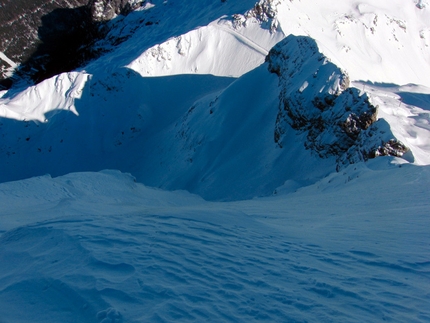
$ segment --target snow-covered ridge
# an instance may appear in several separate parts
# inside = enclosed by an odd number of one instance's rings
[[[275,36],[267,35],[267,41],[265,45],[256,43],[251,39],[230,28],[227,23],[222,20],[208,26],[197,29],[188,33],[171,39],[161,44],[152,47],[143,53],[135,60],[127,66],[143,76],[153,76],[187,74],[210,74],[214,75],[239,77],[254,67],[260,65],[264,60],[265,56],[270,48],[283,37],[283,33]],[[256,33],[262,34],[258,26],[253,26]]]
[[[411,151],[403,156],[407,161],[422,164],[430,163],[428,136],[428,100],[424,87],[418,87],[423,95],[418,107],[412,102],[401,102],[401,96],[375,91],[367,94],[371,88],[370,82],[357,82],[357,66],[368,68],[369,56],[354,51],[354,64],[339,55],[337,34],[334,21],[347,12],[361,21],[366,10],[378,12],[386,10],[363,3],[359,7],[343,3],[334,12],[318,11],[323,4],[317,1],[313,7],[304,1],[261,1],[242,14],[225,15],[205,25],[171,37],[172,33],[182,28],[175,25],[164,34],[158,28],[167,28],[169,20],[163,20],[162,11],[179,13],[170,17],[172,23],[184,23],[183,18],[194,16],[173,1],[164,4],[155,0],[153,6],[119,19],[112,25],[112,34],[123,28],[136,31],[115,50],[88,65],[86,70],[62,74],[21,91],[1,92],[0,104],[3,140],[0,147],[2,169],[1,180],[11,180],[49,173],[56,176],[70,172],[111,168],[129,172],[145,184],[170,189],[186,189],[210,199],[236,199],[269,194],[287,181],[294,182],[295,187],[312,183],[336,169],[336,165],[360,161],[376,155],[401,155],[408,147]],[[418,59],[407,58],[408,70],[399,65],[397,71],[402,78],[383,78],[385,82],[413,80],[408,72],[423,74],[413,62],[426,59],[424,50]],[[318,37],[288,37],[292,44],[275,47],[264,66],[265,57],[272,47],[295,28],[302,34],[307,30]],[[427,15],[427,9],[419,9],[411,2],[407,15]],[[216,10],[236,8],[236,4],[207,2]],[[387,58],[391,53],[382,52],[385,40],[381,40],[374,48]],[[302,50],[296,50],[297,39],[305,39]],[[394,26],[390,23],[386,26],[378,24],[378,33]],[[383,64],[369,74],[369,79],[378,80],[372,73],[380,68],[387,69]],[[359,86],[347,90],[349,79]],[[365,25],[356,23],[359,28],[353,33],[360,34]],[[388,8],[387,16],[395,16],[397,11]],[[369,38],[360,38],[360,45],[366,45]],[[156,21],[160,24],[147,25],[141,21]],[[277,48],[279,68],[274,67]],[[197,17],[190,25],[199,25]],[[408,32],[424,22],[420,20]],[[397,115],[400,110],[406,118]]]
[[[243,28],[237,28],[235,17],[222,17],[214,21],[207,26],[201,27],[179,36],[171,38],[146,50],[138,57],[126,66],[144,76],[154,76],[188,74],[210,74],[214,75],[239,77],[264,62],[265,57],[270,49],[278,42],[285,37],[284,33],[280,30],[271,33],[260,20],[256,20],[252,15],[245,19]]]
[[[31,87],[10,97],[6,91],[0,94],[0,115],[5,118],[23,121],[27,121],[48,122],[48,118],[52,117],[56,114],[62,111],[69,111],[78,116],[75,104],[75,100],[81,98],[83,90],[90,75],[84,72],[70,72],[55,76],[37,85]]]

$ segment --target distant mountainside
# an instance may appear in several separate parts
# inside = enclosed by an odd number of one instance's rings
[[[192,2],[185,6],[178,0],[154,0],[150,2],[94,1],[86,8],[92,24],[103,23],[103,37],[91,44],[91,49],[104,54],[78,70],[56,75],[34,86],[16,87],[0,92],[0,181],[16,180],[49,173],[54,177],[77,171],[96,171],[108,168],[129,172],[144,184],[167,189],[184,189],[210,200],[239,199],[271,194],[279,189],[288,190],[313,183],[333,172],[378,156],[397,156],[407,162],[423,165],[430,164],[429,120],[430,82],[426,75],[430,70],[429,25],[430,17],[426,3],[409,1],[402,11],[403,0],[386,1],[378,7],[368,0],[356,5],[350,1],[339,3],[334,11],[321,2],[311,5],[311,0],[293,1],[265,0]],[[66,56],[58,55],[58,67],[72,66]]]
[[[126,0],[36,0],[28,1],[0,0],[0,54],[0,87],[7,88],[12,84],[13,76],[23,76],[37,82],[62,72],[73,70],[97,55],[89,46],[96,40],[104,36],[100,25],[120,14],[126,14],[140,6],[142,1]],[[20,66],[18,70],[13,68]]]
[[[17,0],[0,0],[0,21],[2,22],[0,26],[0,51],[13,62],[17,64],[25,63],[38,51],[36,55],[43,56],[48,52],[53,51],[53,47],[60,45],[64,48],[70,44],[70,35],[76,34],[79,26],[76,22],[85,22],[87,11],[86,6],[88,0],[71,0],[65,1],[53,0],[33,0],[29,1]],[[0,59],[1,78],[5,79],[11,74],[10,69],[11,67],[9,63]],[[42,58],[31,63],[31,67],[36,68],[39,63],[43,62]],[[69,38],[67,42],[63,38]],[[8,83],[3,82],[4,86]]]

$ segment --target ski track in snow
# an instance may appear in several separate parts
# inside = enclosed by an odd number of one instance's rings
[[[221,25],[217,25],[217,28],[226,32],[232,35],[241,43],[256,51],[264,56],[267,56],[268,52],[268,50],[262,47],[253,41],[243,35],[232,29],[225,27]]]

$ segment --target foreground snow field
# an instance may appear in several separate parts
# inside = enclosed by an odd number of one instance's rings
[[[95,173],[75,173],[56,178],[45,176],[0,185],[0,201],[2,208],[0,219],[0,316],[3,322],[190,322],[194,321],[231,322],[269,321],[286,322],[425,322],[430,320],[430,275],[429,195],[430,167],[395,164],[385,165],[388,161],[380,159],[367,165],[352,166],[313,185],[285,195],[281,188],[276,196],[239,202],[208,202],[184,192],[166,192],[149,188],[134,182],[131,176],[114,171]]]
[[[262,0],[253,7],[254,1],[201,1],[153,0],[125,17],[118,17],[108,23],[108,36],[96,46],[112,50],[80,70],[61,74],[36,85],[0,91],[0,322],[297,322],[430,322],[430,8],[427,0],[360,1]]]

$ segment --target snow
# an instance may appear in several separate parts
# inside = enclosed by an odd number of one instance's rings
[[[428,1],[406,0],[343,2],[313,0],[261,1],[254,7],[254,1],[208,1],[189,2],[152,0],[126,17],[118,16],[108,24],[112,29],[98,47],[112,50],[78,71],[60,74],[37,85],[0,92],[0,322],[251,322],[255,321],[286,322],[430,322],[430,242],[429,229],[430,138],[430,23]],[[410,149],[403,157],[382,157],[338,166],[339,155],[320,155],[309,146],[308,130],[296,130],[287,122],[282,124],[282,148],[276,141],[275,133],[282,115],[281,95],[311,104],[316,95],[339,94],[343,89],[348,75],[358,103],[368,98],[378,111],[374,132],[368,131],[361,144],[398,139]],[[283,73],[269,70],[266,53],[287,36],[292,43],[298,39],[318,45],[297,49],[289,45]],[[337,140],[329,131],[317,138],[324,143]],[[323,117],[334,115],[333,109],[324,107]],[[121,37],[128,39],[116,47],[111,44]],[[342,100],[334,108],[343,111]],[[306,113],[318,113],[317,109],[306,109]]]
[[[309,36],[316,39],[324,54],[330,58],[336,64],[347,71],[353,80],[393,83],[400,85],[411,83],[420,84],[429,87],[429,80],[426,76],[430,71],[430,51],[427,34],[429,28],[430,14],[427,9],[419,10],[412,1],[399,0],[391,1],[364,1],[358,3],[350,1],[337,2],[313,1],[285,1],[283,5],[279,6],[278,20],[284,33]]]
[[[430,318],[428,294],[430,240],[428,234],[429,194],[427,188],[430,174],[428,166],[401,165],[386,167],[387,160],[381,159],[367,165],[352,166],[341,173],[334,173],[322,181],[291,194],[279,193],[273,197],[236,202],[208,202],[184,192],[168,192],[152,189],[135,182],[130,175],[112,171],[97,173],[76,173],[56,178],[46,176],[15,182],[0,184],[1,221],[0,270],[0,316],[4,321],[23,322],[34,320],[49,322],[71,321],[88,322],[209,321],[315,321],[360,322],[364,320],[402,322],[425,322]]]
[[[10,65],[10,67],[14,68],[17,67],[17,64],[10,59],[2,52],[0,52],[0,59],[4,61]]]
[[[48,122],[47,116],[53,116],[62,110],[69,111],[78,116],[79,114],[76,109],[75,104],[75,99],[80,99],[86,82],[90,76],[85,73],[72,72],[61,74],[39,84],[40,85],[30,87],[25,91],[20,92],[8,98],[8,93],[4,90],[2,103],[0,105],[1,114],[4,118],[20,120],[20,121],[31,120],[42,122]],[[52,90],[52,94],[47,97],[46,93],[50,93]]]
[[[262,32],[260,26],[256,24],[247,29],[249,35],[244,35],[232,28],[229,20],[220,19],[204,27],[199,28],[181,36],[172,38],[161,44],[154,46],[143,52],[141,56],[134,60],[127,66],[144,76],[153,76],[187,74],[210,74],[214,75],[238,77],[244,74],[254,67],[263,63],[269,49],[282,39],[284,35],[279,33],[273,35],[266,32]],[[258,43],[254,42],[252,38],[258,38]]]
[[[389,124],[394,136],[404,143],[411,149],[413,156],[412,161],[419,165],[428,164],[430,148],[430,143],[424,138],[428,138],[430,129],[429,123],[430,117],[430,89],[423,86],[411,85],[399,86],[391,84],[383,84],[364,82],[357,82],[356,87],[365,89],[371,96],[374,104],[379,105],[379,118],[386,120]]]

